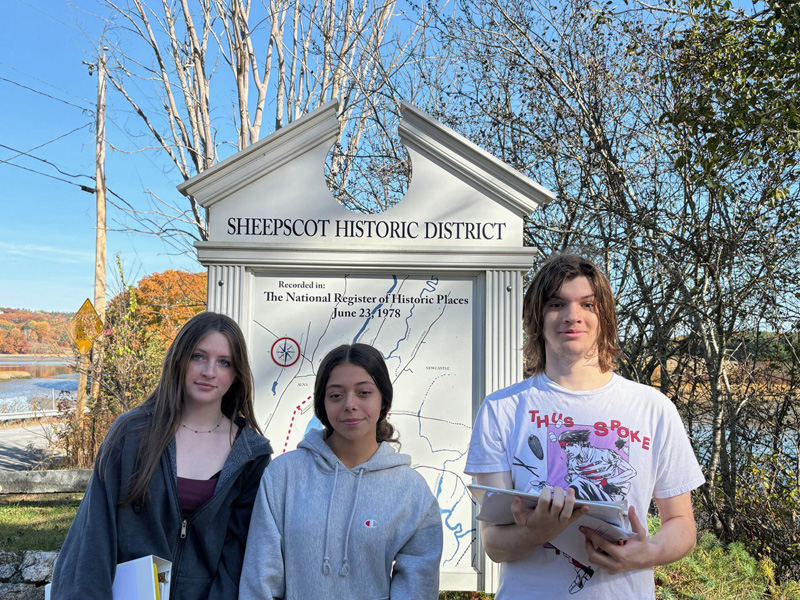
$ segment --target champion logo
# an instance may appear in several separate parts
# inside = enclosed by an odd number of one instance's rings
[[[374,520],[368,520],[363,524],[368,528],[376,528],[377,526],[377,522]]]

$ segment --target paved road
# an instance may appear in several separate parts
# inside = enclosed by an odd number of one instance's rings
[[[48,425],[34,424],[29,426],[0,429],[0,471],[7,470],[24,470],[36,466],[47,452],[48,443],[47,434],[51,429]]]

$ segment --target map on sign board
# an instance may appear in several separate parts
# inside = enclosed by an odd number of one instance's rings
[[[394,385],[394,398],[389,420],[400,434],[401,452],[411,455],[413,468],[425,477],[441,508],[444,527],[443,568],[470,570],[473,560],[472,502],[463,472],[472,425],[474,278],[426,277],[399,275],[359,276],[354,276],[256,277],[253,290],[252,359],[256,390],[256,414],[277,454],[294,449],[308,430],[322,427],[313,412],[313,385],[318,366],[327,352],[343,343],[365,343],[375,346],[385,358]]]
[[[80,353],[84,354],[88,353],[97,337],[102,331],[103,324],[89,299],[87,299],[70,322],[68,329],[69,334],[75,343]]]

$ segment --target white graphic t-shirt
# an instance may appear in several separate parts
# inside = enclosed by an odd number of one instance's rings
[[[562,387],[541,374],[488,396],[480,408],[472,435],[465,472],[469,475],[510,471],[514,488],[523,492],[538,491],[545,486],[573,487],[579,500],[625,500],[636,508],[636,515],[644,521],[652,498],[670,498],[695,489],[705,481],[676,408],[669,399],[655,389],[614,375],[608,384],[597,390],[574,392]],[[624,600],[654,599],[654,582],[652,568],[613,576],[591,565],[585,565],[551,545],[546,544],[522,559],[502,564],[498,600],[575,598]]]

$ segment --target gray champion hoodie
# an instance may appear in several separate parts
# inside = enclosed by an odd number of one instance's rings
[[[442,524],[438,505],[423,478],[410,467],[410,458],[384,442],[367,462],[351,470],[345,467],[323,440],[323,431],[313,429],[300,443],[297,450],[276,457],[264,472],[254,506],[240,584],[239,599],[323,600],[331,598],[351,600],[424,600],[438,598],[439,565],[442,551]]]

